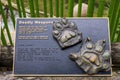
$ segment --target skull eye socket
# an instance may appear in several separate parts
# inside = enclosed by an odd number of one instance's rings
[[[93,47],[92,43],[87,43],[86,47],[89,49],[92,49]]]
[[[96,46],[95,49],[97,52],[102,52],[103,48],[102,46]]]

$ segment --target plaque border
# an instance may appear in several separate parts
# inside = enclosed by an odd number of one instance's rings
[[[14,65],[15,55],[15,51],[16,37],[17,36],[16,33],[17,27],[17,23],[18,19],[61,19],[61,17],[56,18],[58,17],[54,18],[46,18],[42,17],[40,18],[16,18],[16,22],[15,26],[16,26],[15,30],[15,34],[14,37],[15,35],[14,42],[14,47],[13,62],[13,66],[12,75],[15,77],[19,76],[23,77],[21,76],[26,77],[32,77],[30,76],[34,77],[38,76],[39,77],[111,77],[112,75],[112,57],[110,57],[110,61],[111,69],[110,68],[111,74],[96,74],[92,75],[86,74],[14,74],[14,67],[15,63]],[[107,17],[79,17],[81,18],[77,17],[69,18],[71,17],[64,17],[67,19],[107,19],[108,23],[108,33],[109,45],[109,49],[111,53],[111,48],[110,33],[110,28],[109,25],[110,27],[109,22],[109,18]]]

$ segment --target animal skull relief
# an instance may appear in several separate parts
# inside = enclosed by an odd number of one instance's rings
[[[76,53],[72,53],[70,54],[70,58],[76,62],[78,66],[82,69],[87,73],[90,74],[94,74],[100,71],[106,71],[110,70],[110,63],[107,62],[110,60],[110,51],[106,50],[103,49],[105,49],[105,45],[106,41],[104,40],[100,40],[98,41],[94,44],[89,37],[88,37],[85,42],[84,42],[80,51],[81,52]]]
[[[53,35],[54,37],[58,42],[62,49],[63,48],[64,48],[74,45],[82,40],[82,33],[78,31],[77,26],[74,22],[68,21],[68,20],[64,18],[62,19],[58,22],[53,22]]]

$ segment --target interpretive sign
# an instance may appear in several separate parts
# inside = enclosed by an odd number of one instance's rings
[[[15,76],[65,76],[97,76],[111,76],[110,54],[110,47],[108,22],[109,22],[107,18],[56,18],[19,18],[17,19],[16,28],[16,38],[15,45],[14,64],[14,68],[13,72]]]

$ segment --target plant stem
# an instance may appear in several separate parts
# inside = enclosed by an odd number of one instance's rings
[[[7,42],[6,41],[5,36],[2,29],[1,30],[1,40],[3,45],[6,46],[7,46]]]
[[[14,27],[15,30],[15,18],[13,10],[11,3],[11,0],[8,0],[8,5],[11,15],[11,17]]]
[[[13,45],[11,36],[9,30],[7,22],[7,19],[5,15],[4,10],[3,11],[1,0],[0,2],[0,13],[2,14],[2,18],[6,29],[9,41],[11,45]]]
[[[103,15],[104,8],[105,0],[100,0],[99,5],[98,12],[97,10],[97,15],[98,17],[102,17]]]
[[[111,16],[113,12],[115,3],[116,0],[111,0],[110,5],[109,11],[108,14],[109,20],[111,20]]]
[[[68,0],[68,15],[69,17],[73,17],[73,10],[74,4],[74,0]]]
[[[53,11],[52,0],[49,0],[49,4],[50,10],[50,17],[53,17]]]
[[[40,17],[39,10],[39,5],[38,0],[35,0],[35,4],[36,12],[36,17]]]
[[[81,13],[82,7],[82,0],[79,0],[78,3],[78,17],[81,17]]]
[[[22,17],[20,5],[20,0],[16,0],[18,10],[19,16],[20,17]]]
[[[59,17],[59,0],[56,0],[56,17]]]
[[[120,42],[120,24],[119,26],[119,30],[117,40],[117,42]],[[119,17],[119,21],[120,23],[120,19]]]
[[[47,4],[46,0],[43,0],[44,8],[44,17],[47,17]]]
[[[94,4],[95,0],[88,0],[88,6],[87,13],[87,17],[93,17],[94,8]]]
[[[64,13],[63,9],[64,3],[63,5],[63,0],[60,0],[60,17],[63,17],[63,13]]]
[[[24,4],[24,0],[20,0],[22,10],[23,14],[23,17],[26,17],[26,14]]]
[[[117,20],[115,22],[115,27],[114,25],[115,28],[114,33],[112,34],[114,34],[113,38],[114,38],[118,28],[118,33],[116,34],[118,35],[117,38],[116,42],[118,40],[118,36],[120,39],[119,35],[120,37],[119,32],[120,34],[120,24],[119,26],[120,20],[120,7],[119,9],[119,13],[117,15]]]
[[[29,0],[29,5],[31,17],[35,17],[34,6],[34,1],[33,0]]]
[[[115,4],[117,5],[114,5],[114,9],[112,15],[111,13],[110,25],[110,29],[111,35],[110,33],[111,41],[112,42],[113,42],[116,29],[117,29],[116,22],[117,22],[117,18],[119,15],[119,11],[120,7],[119,0],[114,0],[116,1]]]

